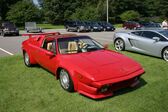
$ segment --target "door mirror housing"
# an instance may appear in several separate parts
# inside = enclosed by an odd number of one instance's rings
[[[153,37],[152,39],[156,41],[156,42],[160,41],[160,38],[158,37]]]

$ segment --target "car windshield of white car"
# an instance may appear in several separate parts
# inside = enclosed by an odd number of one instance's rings
[[[99,50],[104,49],[104,47],[100,44],[94,40],[89,37],[85,36],[79,36],[77,37],[73,37],[63,38],[59,38],[58,41],[59,50],[60,54],[71,54],[75,53],[88,52]]]

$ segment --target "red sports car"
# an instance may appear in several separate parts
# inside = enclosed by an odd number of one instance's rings
[[[132,87],[136,86],[139,82],[139,77],[144,73],[144,69],[138,63],[122,54],[118,53],[114,51],[108,50],[100,44],[91,38],[87,36],[78,36],[74,34],[47,33],[38,34],[25,34],[22,36],[29,36],[29,39],[25,40],[22,44],[23,55],[24,59],[25,65],[29,67],[34,64],[38,64],[51,72],[55,75],[56,79],[60,79],[60,84],[62,88],[70,92],[75,91],[79,93],[92,98],[95,99],[107,97],[113,95],[113,92],[119,89],[127,87]]]

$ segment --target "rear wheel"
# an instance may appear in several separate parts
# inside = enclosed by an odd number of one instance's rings
[[[61,87],[67,91],[72,92],[74,91],[74,87],[73,82],[69,74],[65,69],[61,69],[59,74]]]
[[[167,47],[163,50],[162,55],[162,56],[165,61],[168,61],[168,47]]]
[[[27,52],[24,52],[23,57],[24,55],[24,62],[27,67],[33,66],[32,65],[30,62],[30,58]]]
[[[115,49],[119,51],[121,51],[125,50],[125,44],[123,40],[119,38],[120,39],[116,39],[114,43]]]

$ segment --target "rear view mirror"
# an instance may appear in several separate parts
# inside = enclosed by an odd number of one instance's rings
[[[156,42],[160,41],[160,38],[158,37],[153,37],[152,39],[156,41]]]

